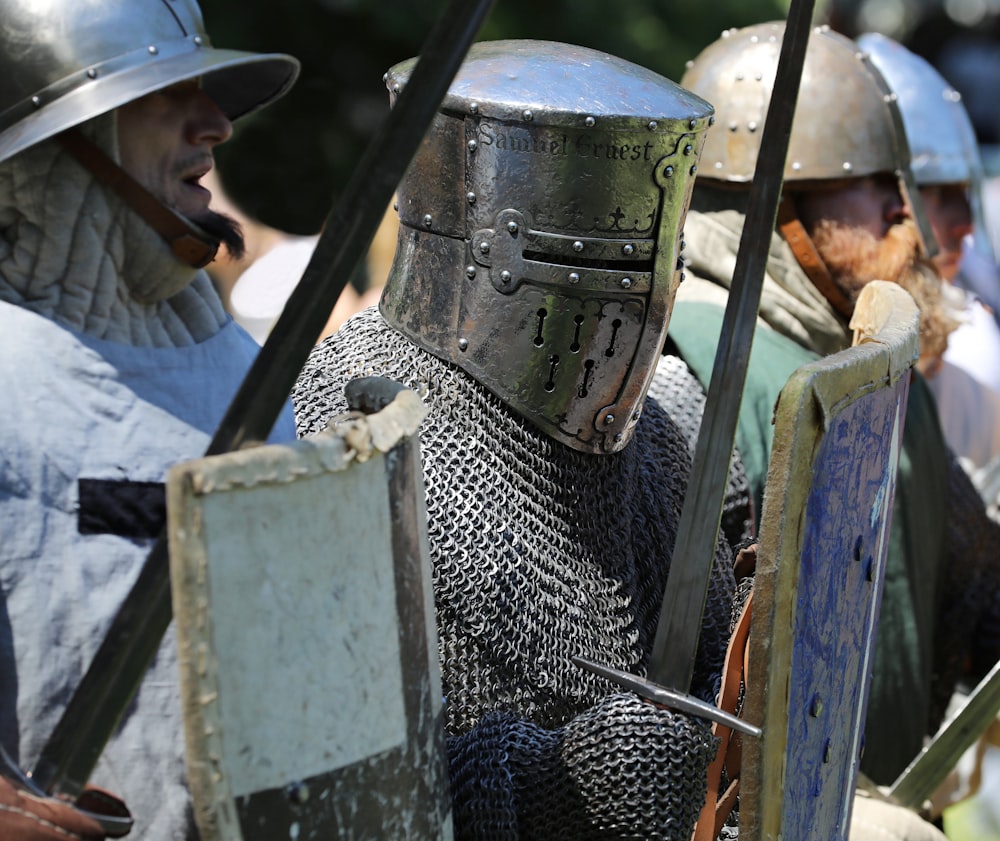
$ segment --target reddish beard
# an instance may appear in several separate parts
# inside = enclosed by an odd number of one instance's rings
[[[892,226],[881,241],[865,229],[824,220],[819,222],[812,233],[814,244],[836,283],[853,303],[868,281],[878,279],[897,283],[909,292],[917,304],[921,314],[920,335],[921,359],[926,360],[938,359],[946,350],[948,335],[960,324],[943,298],[941,289],[942,279],[931,261],[922,255],[918,230],[911,219]]]

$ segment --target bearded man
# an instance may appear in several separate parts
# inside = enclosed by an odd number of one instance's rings
[[[231,121],[283,95],[298,74],[295,59],[212,49],[194,0],[114,0],[100,4],[4,2],[0,2],[0,54],[13,65],[0,75],[0,386],[7,402],[0,423],[0,741],[20,767],[31,769],[164,524],[164,475],[173,463],[202,454],[258,348],[227,316],[202,266],[212,259],[220,239],[239,249],[239,231],[208,208],[211,195],[198,182],[213,166],[213,149],[233,132]],[[167,640],[95,771],[94,782],[123,795],[136,816],[136,834],[147,841],[174,841],[195,836],[186,784],[175,650]],[[4,838],[97,837],[98,828],[65,818],[65,808],[0,788],[0,833]],[[276,439],[295,437],[290,410],[273,433]]]
[[[874,278],[896,281],[908,289],[922,307],[921,353],[936,357],[954,322],[941,300],[940,283],[921,246],[933,238],[908,201],[916,195],[909,166],[909,153],[894,100],[882,78],[852,42],[822,26],[811,33],[791,136],[776,230],[772,238],[737,439],[758,504],[762,498],[771,444],[773,406],[784,383],[798,365],[847,347],[852,339],[847,325],[859,290]],[[990,522],[974,488],[944,444],[934,402],[921,376],[915,375],[909,393],[861,769],[879,784],[890,784],[922,748],[924,737],[937,729],[958,679],[984,674],[1000,653],[995,618],[997,609],[996,525]],[[728,32],[691,62],[681,83],[716,105],[717,121],[709,133],[685,231],[687,280],[681,286],[667,339],[707,385],[744,219],[746,203],[783,33],[783,24],[763,24]]]

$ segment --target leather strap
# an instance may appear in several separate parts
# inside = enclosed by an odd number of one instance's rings
[[[220,243],[185,218],[165,205],[116,163],[99,147],[77,129],[70,129],[56,136],[57,140],[89,171],[113,190],[137,213],[167,241],[176,257],[183,262],[195,268],[203,268],[215,258]]]
[[[741,736],[722,724],[713,723],[713,733],[721,740],[716,755],[708,770],[706,801],[694,829],[691,841],[715,841],[729,815],[735,806],[739,790],[739,768],[741,756]],[[748,678],[748,642],[753,595],[751,591],[744,605],[728,645],[723,671],[720,706],[723,710],[736,714],[741,686]],[[718,790],[723,767],[731,781],[726,791],[720,794]]]
[[[812,282],[839,314],[849,319],[853,315],[854,305],[834,282],[826,266],[801,222],[796,211],[793,200],[786,191],[782,196],[777,213],[777,227],[791,249],[799,264]]]

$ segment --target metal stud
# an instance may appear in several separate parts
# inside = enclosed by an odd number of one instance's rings
[[[632,284],[631,278],[626,277],[621,280],[620,284],[623,289],[629,289]]]
[[[42,101],[40,97],[34,94],[31,99],[33,106],[37,107],[41,107]]]
[[[457,343],[459,350],[463,352],[467,351],[469,344],[468,338],[460,338]]]
[[[503,270],[500,274],[500,278],[503,284],[506,285],[510,283],[512,278],[511,272],[507,270]]]
[[[98,76],[98,70],[94,68],[90,68],[92,69],[88,69],[87,74],[88,78],[92,79],[96,79]]]
[[[664,176],[668,178],[672,176],[674,172],[674,168],[671,166],[667,166],[664,170]]]
[[[572,247],[575,253],[581,253],[584,249],[584,243],[578,240],[573,242]]]
[[[635,249],[634,244],[628,243],[623,246],[622,251],[625,256],[631,256],[635,253]]]
[[[194,44],[199,47],[203,45],[203,39],[200,35],[196,35],[193,39]]]
[[[478,142],[474,139],[470,139],[467,144],[467,147],[470,152],[475,152],[478,147]]]
[[[477,114],[480,106],[478,102],[473,102],[469,104],[469,109],[472,114]]]
[[[683,154],[686,156],[690,156],[693,151],[693,146],[689,144],[686,144],[683,150]]]
[[[479,246],[479,250],[481,254],[486,255],[490,253],[490,243],[484,240],[480,242]]]
[[[591,116],[587,116],[584,121],[586,127],[591,128],[595,126],[596,122],[595,118]]]
[[[507,230],[512,236],[517,234],[519,230],[518,224],[514,221],[509,221],[506,226]]]
[[[150,55],[157,55],[159,51],[157,47],[155,45],[151,45],[147,48]]]
[[[615,421],[615,417],[612,413],[608,413],[604,418],[603,421],[605,425],[612,425]]]
[[[522,114],[523,119],[527,122],[533,121],[533,112],[530,110],[525,110]]]
[[[580,279],[580,275],[576,272],[572,272],[568,275],[568,279],[571,284],[575,284],[579,283]]]
[[[689,129],[693,130],[697,127],[697,123],[696,119],[691,118],[693,119],[690,119],[688,125],[689,125]]]
[[[650,131],[655,131],[659,124],[655,121],[649,121],[647,124],[647,129]]]
[[[431,214],[425,214],[423,217],[423,223],[427,228],[431,227],[433,220]]]
[[[845,172],[850,172],[853,170],[853,166],[851,162],[848,161],[843,163],[842,167]]]
[[[475,204],[477,199],[476,194],[471,191],[467,193],[466,197],[469,204]]]
[[[473,279],[476,275],[477,271],[475,265],[468,265],[465,270],[466,275],[469,279]]]
[[[309,800],[310,792],[308,785],[303,782],[290,783],[286,788],[286,794],[289,801],[296,805],[303,805]]]

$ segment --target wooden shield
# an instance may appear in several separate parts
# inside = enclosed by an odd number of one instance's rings
[[[419,451],[414,433],[425,412],[417,396],[404,390],[380,413],[352,418],[306,440],[199,459],[176,467],[168,478],[168,521],[173,599],[181,670],[190,784],[203,841],[411,838],[450,839],[450,813],[443,742],[442,706]]]
[[[823,841],[846,838],[857,776],[898,460],[910,371],[917,354],[918,311],[907,294],[894,285],[876,282],[866,287],[852,323],[863,335],[854,347],[798,369],[782,391],[776,408],[774,439],[762,515],[751,627],[745,718],[763,728],[761,740],[744,739],[740,808],[740,838]]]

